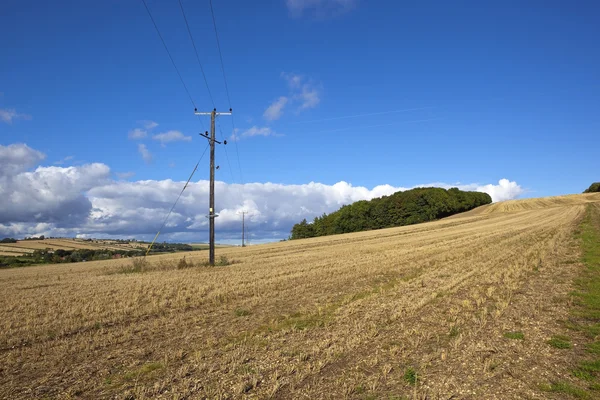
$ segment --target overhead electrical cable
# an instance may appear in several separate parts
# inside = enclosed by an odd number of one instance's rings
[[[220,43],[214,13],[212,4],[212,0],[209,0],[210,7],[213,23],[216,39],[218,49],[220,58],[222,74],[224,79],[226,92],[228,100],[231,108],[231,102],[228,87],[223,60]]]
[[[142,0],[143,3],[151,20],[162,43],[172,63],[173,67],[174,67],[187,94],[194,108],[196,108],[195,103],[185,83],[179,70],[176,65],[172,56],[154,19],[149,9],[145,0]]]
[[[206,152],[210,145],[207,145],[199,160],[198,161],[186,183],[182,189],[164,220],[161,226],[150,245],[146,251],[145,256],[147,256],[163,228],[164,228],[169,217],[173,211],[183,193],[187,187],[189,183],[197,169],[200,162],[204,156]]]
[[[212,103],[214,108],[216,108],[216,106],[210,90],[206,76],[201,62],[199,56],[198,51],[193,38],[183,6],[181,0],[178,0],[187,29],[189,36],[193,46],[197,61],[201,71],[206,87],[209,97]]]
[[[226,158],[229,169],[232,179],[232,183],[235,184],[235,180],[233,174],[233,173],[227,151],[225,146],[224,148],[226,156]],[[219,123],[219,119],[217,119],[217,126],[221,135],[221,137],[224,141],[224,135],[221,128],[221,124]]]
[[[197,109],[196,105],[186,84],[173,58],[163,37],[159,29],[145,0],[142,1],[149,16],[160,39],[176,72],[188,96],[190,101],[195,109]],[[198,120],[202,128],[202,132],[206,130],[202,121],[198,116]]]
[[[212,0],[209,0],[209,2],[213,24],[217,46],[220,58],[221,68],[225,86],[228,101],[230,109],[232,109],[231,100],[229,90],[229,86],[226,77],[225,69],[223,59],[217,27],[213,9]],[[235,144],[236,152],[241,183],[244,184],[243,176],[237,141],[238,140],[234,140]],[[232,125],[232,134],[235,135],[236,131],[233,114],[231,119]]]

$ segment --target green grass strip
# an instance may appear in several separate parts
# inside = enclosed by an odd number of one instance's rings
[[[576,290],[573,294],[575,298],[575,306],[571,313],[573,318],[569,323],[569,327],[583,333],[590,339],[586,345],[587,355],[582,358],[572,374],[579,381],[577,386],[563,382],[558,382],[542,387],[546,391],[563,393],[575,398],[584,399],[600,398],[600,338],[600,207],[590,204],[587,208],[586,214],[577,232],[577,237],[580,241],[582,252],[581,262],[586,266],[575,282]],[[569,349],[570,345],[566,337],[555,336],[551,339],[550,344],[557,348]]]

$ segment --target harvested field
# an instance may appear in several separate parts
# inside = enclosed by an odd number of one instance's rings
[[[209,249],[209,244],[207,243],[190,243],[190,245],[196,249],[206,250]],[[236,246],[229,245],[215,244],[215,248],[225,248],[234,247]]]
[[[102,249],[117,250],[130,250],[130,246],[126,245],[119,246],[112,244],[90,242],[86,242],[74,240],[64,239],[46,239],[42,242],[53,248],[62,248],[67,250],[86,249],[98,250]]]
[[[469,216],[485,214],[491,214],[499,212],[513,212],[565,206],[592,203],[599,201],[598,193],[590,193],[588,194],[579,194],[526,199],[522,200],[513,200],[495,203],[479,207],[466,213],[458,214],[449,218],[461,218],[465,216]]]
[[[20,256],[25,254],[26,253],[15,251],[5,251],[1,249],[0,250],[0,256]]]
[[[11,246],[11,244],[0,244],[0,251],[7,253],[13,253],[9,255],[22,255],[26,253],[33,253],[34,251],[33,249],[29,249],[21,248],[15,246]]]
[[[27,240],[29,241],[19,241],[16,243],[6,243],[1,246],[6,246],[17,249],[24,250],[29,250],[31,253],[35,250],[42,250],[53,247],[42,241]]]
[[[82,249],[99,250],[103,249],[114,250],[127,250],[127,251],[140,248],[146,248],[147,245],[138,243],[132,244],[119,244],[112,242],[107,242],[103,241],[93,242],[84,241],[73,239],[45,239],[43,240],[22,240],[15,243],[4,243],[0,245],[0,249],[4,251],[11,251],[7,248],[9,247],[13,249],[28,253],[31,253],[35,250],[42,250],[49,249],[56,250],[60,249],[65,250],[73,250]],[[3,245],[8,247],[3,249]]]
[[[216,252],[234,263],[221,267],[176,268],[184,254],[187,263],[205,261],[206,253],[178,253],[150,257],[141,272],[128,273],[130,261],[116,260],[0,270],[0,396],[7,399],[24,398],[153,398],[298,398],[533,399],[560,398],[564,395],[543,392],[540,385],[556,380],[569,381],[570,354],[547,345],[548,338],[565,330],[560,321],[568,318],[571,284],[579,268],[579,247],[573,235],[589,204],[599,206],[599,193],[554,200],[535,199],[495,204],[473,213],[421,225],[240,248],[222,248]]]

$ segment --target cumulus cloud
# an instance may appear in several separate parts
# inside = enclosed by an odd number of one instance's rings
[[[271,183],[228,184],[217,181],[215,186],[219,217],[216,224],[223,237],[238,237],[240,220],[239,210],[249,211],[248,221],[254,234],[261,237],[277,232],[280,238],[287,236],[292,225],[303,218],[311,218],[324,212],[331,212],[343,205],[359,200],[372,198],[385,194],[391,194],[399,189],[388,185],[378,186],[372,189],[357,187],[345,182],[328,185],[313,182],[302,185],[287,185]],[[184,183],[168,180],[158,181],[114,182],[91,189],[87,194],[94,206],[94,217],[87,229],[94,231],[128,235],[144,233],[149,235],[166,214]],[[181,235],[187,232],[190,239],[194,237],[194,232],[206,232],[208,221],[205,217],[208,205],[209,181],[200,180],[189,184],[170,219],[170,225],[166,231],[177,232]]]
[[[268,107],[263,114],[264,118],[269,121],[273,121],[280,118],[283,112],[283,110],[289,99],[285,96],[281,96]]]
[[[150,163],[152,160],[152,155],[145,144],[139,144],[138,147],[138,151],[141,155],[143,159],[146,163]]]
[[[18,172],[0,177],[0,198],[4,199],[0,212],[0,223],[52,223],[59,227],[65,224],[69,226],[84,222],[88,216],[92,206],[85,193],[93,187],[104,184],[108,178],[111,170],[104,164],[95,163],[76,167],[44,167],[38,166],[33,172]]]
[[[112,179],[108,165],[98,163],[66,167],[38,165],[44,158],[43,154],[21,143],[8,146],[0,146],[0,197],[3,201],[0,211],[0,236],[21,236],[32,235],[99,237],[136,237],[142,239],[152,239],[184,185],[184,181],[162,180],[124,181],[131,177],[130,173],[117,174],[119,181]],[[344,181],[331,185],[314,182],[297,185],[265,183],[231,184],[217,181],[215,185],[217,204],[217,241],[238,243],[241,221],[240,210],[248,211],[247,220],[251,242],[274,240],[287,237],[293,224],[305,218],[311,220],[316,216],[334,211],[343,205],[360,200],[366,200],[408,189],[387,184],[373,187],[354,186]],[[161,235],[162,240],[205,241],[208,236],[208,221],[205,217],[208,209],[209,182],[204,180],[190,182]],[[467,190],[476,190],[489,193],[495,202],[518,197],[524,190],[515,182],[502,178],[497,184],[454,184],[436,183],[417,186],[457,187]]]
[[[320,18],[337,15],[348,11],[352,9],[356,6],[357,0],[286,0],[286,4],[291,15],[295,17],[299,17],[306,14],[311,14],[315,17]]]
[[[175,130],[171,130],[166,132],[153,135],[152,139],[159,141],[163,145],[170,142],[181,141],[190,141],[192,140],[191,136],[186,136],[179,131]]]
[[[19,143],[21,144],[13,144],[6,146],[0,145],[0,176],[11,176],[17,173],[22,172],[34,166],[35,166],[45,158],[44,154],[31,148],[25,144]]]
[[[23,119],[28,120],[32,118],[31,115],[22,113],[18,113],[15,109],[0,109],[0,120],[8,124],[12,124],[13,120],[19,119]]]
[[[0,234],[17,236],[42,231],[69,232],[76,227],[85,224],[92,209],[92,205],[85,193],[94,186],[107,184],[110,170],[106,165],[97,163],[65,168],[53,166],[49,167],[38,166],[46,155],[23,144],[15,144],[8,146],[0,146],[0,196],[3,200],[0,209]],[[29,170],[35,166],[34,171]]]
[[[489,194],[493,202],[496,202],[514,199],[522,195],[525,191],[522,187],[515,182],[507,179],[500,179],[497,185],[492,184],[482,185],[474,183],[472,184],[462,184],[458,183],[454,184],[440,183],[441,182],[417,185],[421,187],[439,187],[447,189],[454,187],[467,191],[474,191],[483,192]]]
[[[522,187],[515,182],[507,179],[501,179],[498,185],[494,185],[490,184],[482,186],[479,186],[474,190],[487,193],[493,198],[491,199],[495,202],[509,200],[514,199],[520,196],[524,191]]]

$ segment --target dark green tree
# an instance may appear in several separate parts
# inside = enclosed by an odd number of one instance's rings
[[[293,239],[314,237],[315,233],[313,225],[308,223],[306,219],[304,219],[298,224],[294,225],[291,234]]]
[[[338,211],[315,218],[312,223],[308,223],[306,219],[293,226],[290,239],[295,239],[384,228],[418,223],[430,221],[473,209],[478,206],[491,203],[491,198],[487,193],[461,191],[457,187],[447,190],[439,188],[417,188],[366,201],[359,201],[349,205],[342,206]]]
[[[584,191],[584,193],[589,193],[600,192],[600,182],[596,182],[592,184],[591,184],[589,188]]]

